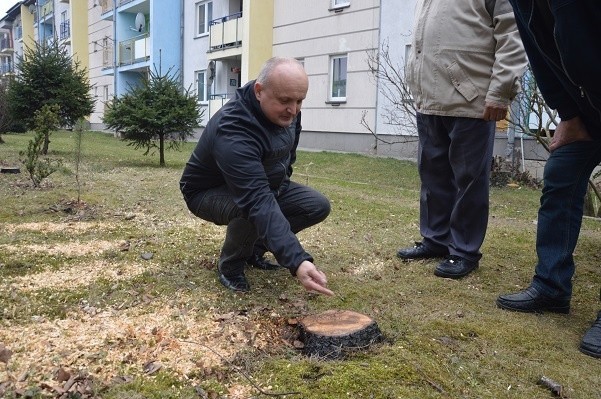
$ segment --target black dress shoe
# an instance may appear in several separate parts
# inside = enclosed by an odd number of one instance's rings
[[[516,293],[510,294],[500,295],[496,302],[497,306],[503,309],[514,311],[530,313],[541,313],[544,311],[567,314],[570,310],[570,298],[557,298],[549,297],[541,293],[535,288],[531,286],[524,290]]]
[[[227,277],[220,272],[218,272],[218,275],[220,283],[227,288],[233,291],[240,292],[248,292],[250,289],[250,285],[244,273],[239,274],[231,276],[227,276]]]
[[[450,255],[441,263],[437,266],[434,272],[436,276],[447,278],[458,279],[468,275],[477,268],[478,268],[479,264],[477,261],[471,261],[456,255]]]
[[[416,242],[414,247],[399,249],[396,256],[404,260],[422,259],[435,258],[439,258],[448,255],[448,251],[435,251],[430,249],[420,242]]]
[[[596,320],[591,327],[584,336],[579,347],[580,351],[592,357],[601,358],[601,310],[598,315]]]
[[[251,257],[246,260],[246,262],[249,266],[260,269],[265,270],[275,270],[281,267],[277,264],[271,263],[268,261],[262,256],[256,255],[258,254],[253,254]]]

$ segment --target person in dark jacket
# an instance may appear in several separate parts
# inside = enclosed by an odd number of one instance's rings
[[[538,259],[533,279],[529,287],[522,291],[497,297],[497,304],[500,308],[522,312],[544,312],[569,313],[572,293],[572,277],[576,271],[573,255],[580,229],[583,213],[583,205],[589,178],[593,170],[601,161],[601,80],[598,75],[601,59],[601,3],[597,0],[511,0],[520,33],[537,82],[547,104],[558,111],[561,120],[556,129],[550,145],[551,153],[545,166],[543,178],[544,183],[538,216],[536,248]],[[594,357],[601,357],[601,311],[593,325],[585,334],[580,344],[580,351]]]
[[[301,128],[301,106],[308,89],[308,79],[302,65],[297,60],[289,58],[272,58],[266,62],[256,79],[237,90],[235,97],[225,104],[209,121],[184,169],[180,182],[180,188],[189,210],[198,217],[219,225],[228,225],[218,264],[218,280],[226,287],[234,291],[247,291],[251,288],[243,270],[255,247],[263,247],[272,252],[280,265],[288,269],[307,290],[329,295],[334,295],[327,287],[326,275],[315,267],[313,257],[303,249],[295,234],[324,220],[330,212],[330,204],[326,197],[313,189],[290,180]]]

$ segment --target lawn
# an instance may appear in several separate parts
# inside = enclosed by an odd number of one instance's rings
[[[479,270],[459,281],[434,277],[435,261],[402,262],[395,257],[397,249],[419,240],[418,217],[419,179],[413,162],[326,152],[299,152],[293,179],[318,189],[330,199],[333,211],[326,221],[299,234],[300,240],[329,278],[329,287],[337,293],[330,299],[305,292],[285,269],[275,271],[247,270],[252,292],[245,294],[228,293],[217,281],[215,267],[225,230],[190,215],[178,190],[179,177],[194,144],[188,142],[182,152],[167,152],[165,169],[158,167],[158,155],[145,156],[109,134],[85,132],[77,187],[73,132],[53,133],[49,156],[63,160],[63,166],[34,190],[26,174],[0,174],[0,397],[61,397],[80,398],[255,398],[272,396],[291,398],[549,398],[558,397],[537,382],[544,376],[562,385],[564,398],[601,398],[601,362],[578,352],[579,341],[594,320],[599,308],[601,223],[595,219],[585,219],[575,257],[577,264],[571,315],[509,313],[495,307],[496,296],[528,285],[536,259],[534,247],[539,190],[513,187],[492,190],[489,226]],[[375,318],[386,340],[340,360],[307,359],[294,345],[298,334],[293,320],[329,309],[351,309]],[[25,150],[32,134],[10,134],[0,146],[0,165],[19,165],[19,152]]]

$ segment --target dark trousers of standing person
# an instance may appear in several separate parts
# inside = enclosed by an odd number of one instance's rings
[[[582,221],[584,200],[590,176],[594,169],[601,161],[601,140],[576,142],[562,146],[552,152],[546,163],[543,177],[544,187],[542,193],[538,215],[536,245],[538,260],[532,284],[539,292],[551,298],[562,298],[569,299],[572,294],[572,277],[575,271],[573,253],[578,239]]]
[[[430,115],[417,113],[417,124],[419,139],[418,168],[421,181],[420,202],[420,232],[423,238],[423,245],[435,252],[444,253],[447,249],[449,253],[477,263],[482,256],[480,250],[487,229],[489,208],[489,183],[494,137],[495,123],[481,119]]]
[[[258,238],[256,228],[242,213],[233,200],[232,196],[225,185],[202,192],[186,201],[189,209],[200,218],[219,225],[227,225],[227,230],[218,265],[220,272],[226,276],[233,276],[243,273],[246,261],[252,254],[254,245]],[[330,204],[327,198],[312,188],[291,181],[287,189],[278,195],[276,199],[283,214],[290,224],[291,231],[295,234],[324,220],[330,213]]]

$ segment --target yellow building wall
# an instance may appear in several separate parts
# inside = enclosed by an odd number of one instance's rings
[[[273,29],[274,7],[274,0],[249,0],[243,2],[243,13],[244,23],[241,79],[241,83],[244,84],[250,80],[255,79],[265,61],[272,57]]]
[[[79,0],[81,1],[70,1],[70,13],[71,45],[73,60],[79,62],[79,64],[82,69],[89,70],[89,59],[88,36],[88,2]]]
[[[27,53],[27,49],[35,49],[34,15],[30,12],[28,6],[21,5],[20,10],[21,14],[22,26],[23,54],[24,59]]]

